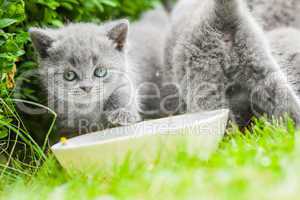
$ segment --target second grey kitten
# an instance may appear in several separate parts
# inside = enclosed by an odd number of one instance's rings
[[[181,0],[173,11],[172,30],[169,35],[166,53],[166,63],[168,67],[165,73],[165,81],[171,80],[180,86],[182,100],[186,105],[185,111],[189,112],[193,112],[223,108],[231,108],[232,120],[234,120],[241,126],[246,126],[253,116],[259,117],[264,114],[270,116],[281,117],[287,113],[291,115],[299,127],[300,123],[300,107],[298,99],[295,93],[287,81],[278,64],[271,54],[270,48],[264,33],[241,0],[205,0],[201,1],[193,0]]]

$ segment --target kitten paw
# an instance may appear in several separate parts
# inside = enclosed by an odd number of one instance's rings
[[[136,112],[131,112],[125,109],[119,109],[119,110],[111,112],[107,115],[107,120],[114,125],[119,125],[124,126],[129,125],[142,121],[142,119],[140,115]]]

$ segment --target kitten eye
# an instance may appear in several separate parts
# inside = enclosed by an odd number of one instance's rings
[[[95,76],[99,78],[103,78],[107,76],[108,74],[108,70],[105,68],[97,68],[94,73]]]
[[[64,79],[68,81],[73,81],[77,78],[77,74],[73,71],[66,71],[64,74]]]

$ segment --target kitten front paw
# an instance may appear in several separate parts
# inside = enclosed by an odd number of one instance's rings
[[[107,116],[107,120],[114,125],[119,125],[124,126],[136,123],[142,121],[142,119],[138,112],[131,112],[125,109],[118,109],[120,110],[110,112]]]

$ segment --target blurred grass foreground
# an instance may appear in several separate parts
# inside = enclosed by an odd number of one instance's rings
[[[298,199],[300,184],[299,180],[300,174],[299,170],[300,164],[300,147],[299,133],[295,132],[292,122],[282,123],[275,122],[272,124],[263,120],[256,120],[255,124],[246,133],[242,133],[235,128],[228,129],[228,135],[222,142],[219,148],[207,162],[190,155],[185,148],[179,148],[175,154],[162,158],[157,155],[157,161],[151,164],[130,157],[123,163],[107,171],[100,167],[82,174],[76,171],[64,171],[50,154],[41,168],[33,174],[31,169],[23,170],[18,168],[7,170],[7,174],[2,175],[0,181],[0,199],[10,200],[23,199],[109,199],[230,199],[258,199],[262,200],[277,199]]]

